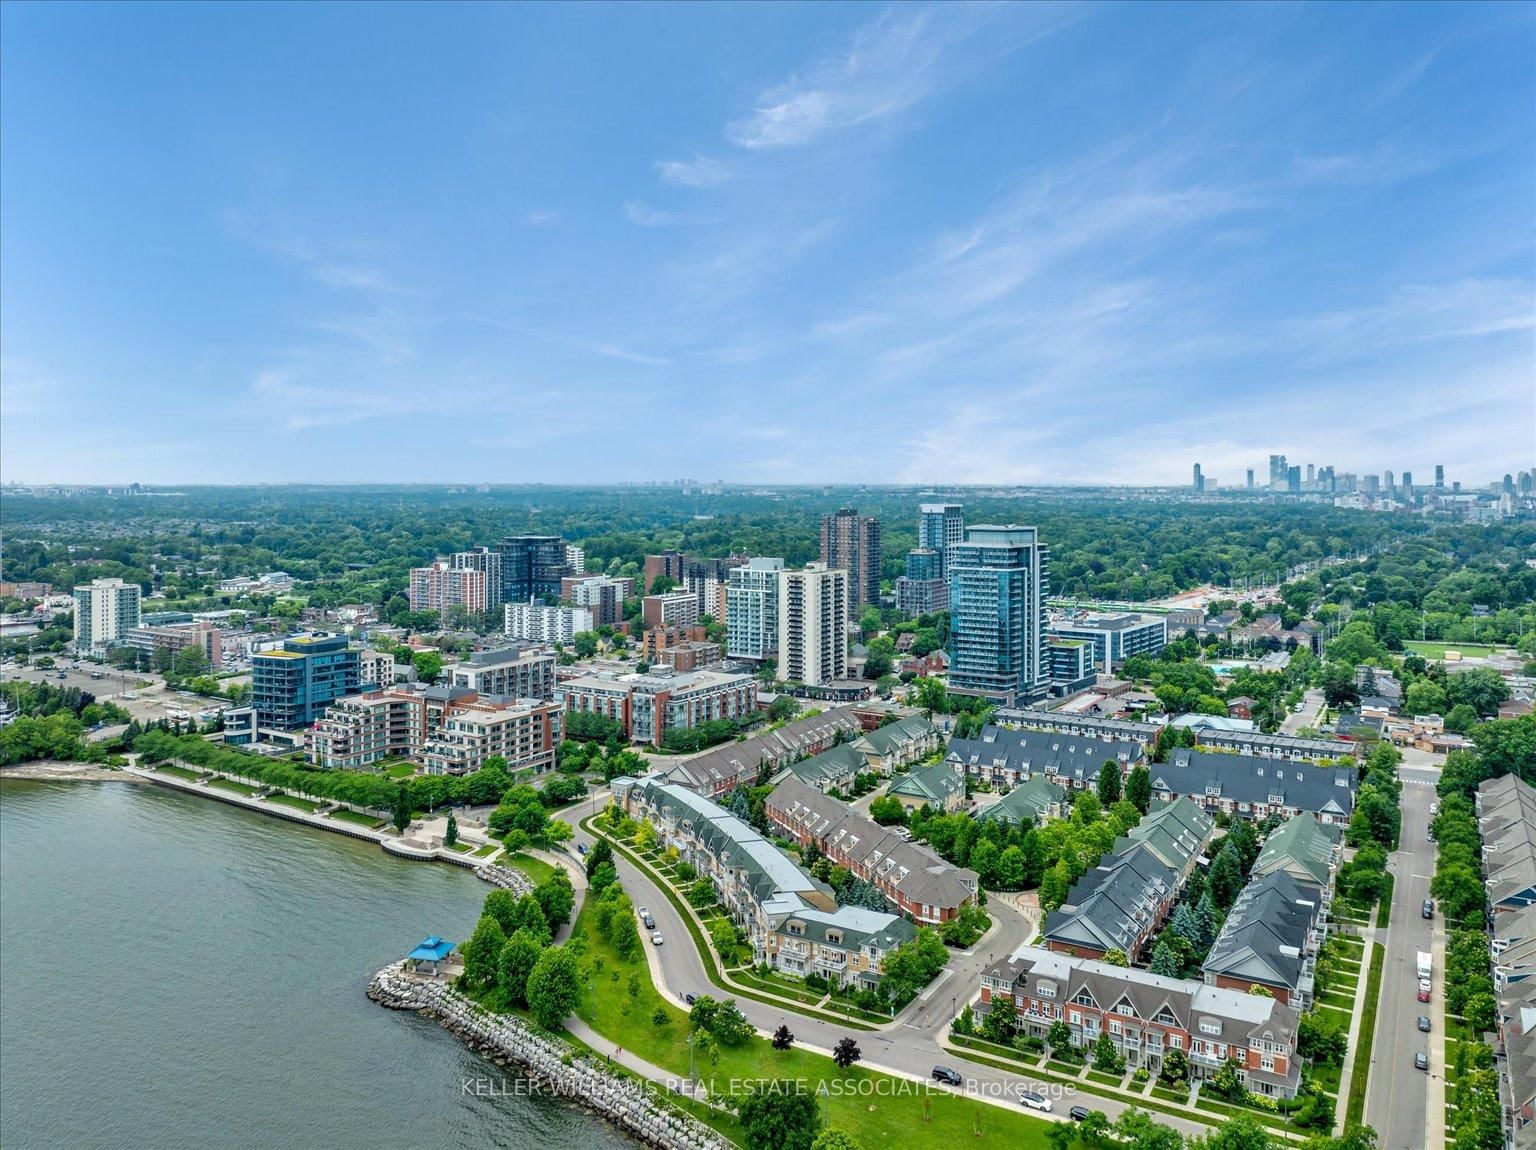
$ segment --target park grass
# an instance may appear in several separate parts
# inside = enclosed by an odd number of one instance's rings
[[[1486,657],[1499,648],[1477,643],[1459,643],[1444,641],[1423,641],[1403,640],[1403,646],[1406,651],[1428,658],[1443,660],[1447,650],[1457,651],[1464,657]]]
[[[209,786],[236,793],[249,797],[254,796],[259,788],[230,779],[215,777],[209,780]]]
[[[166,763],[156,765],[155,770],[187,781],[196,782],[206,777],[204,772],[199,771]]]
[[[275,792],[266,796],[266,801],[276,804],[290,807],[310,813],[314,813],[318,809],[319,803],[283,792]]]
[[[1363,1120],[1366,1092],[1385,957],[1385,948],[1377,946],[1373,951],[1367,983],[1365,1000],[1362,1012],[1360,1030],[1354,1055],[1353,1072],[1346,1106],[1345,1127]]]
[[[814,1093],[824,1086],[820,1104],[826,1124],[846,1131],[868,1148],[908,1141],[921,1129],[924,1142],[955,1145],[962,1141],[1003,1150],[1045,1150],[1048,1122],[926,1084],[915,1083],[856,1065],[844,1073],[827,1056],[799,1048],[776,1052],[764,1038],[754,1036],[739,1047],[720,1047],[718,1062],[696,1064],[694,1070],[714,1093],[729,1093],[732,1080],[797,1079]],[[624,958],[596,933],[590,901],[584,900],[571,933],[601,965],[586,984],[577,1014],[607,1039],[681,1078],[689,1074],[688,1014],[670,1004],[655,990],[643,952]],[[661,1027],[652,1021],[659,1008],[667,1019]],[[638,994],[629,994],[632,975]],[[742,1136],[738,1129],[731,1137],[740,1143]],[[793,1015],[785,1019],[793,1031]]]
[[[500,844],[494,843],[488,843],[474,851],[473,857],[478,858],[485,858],[493,854],[500,848]]]
[[[475,844],[462,841],[457,841],[448,848],[460,854],[467,854],[475,849]]]
[[[590,817],[579,824],[589,832],[608,841],[616,853],[648,873],[680,916],[704,964],[706,973],[712,983],[727,995],[733,995],[772,1006],[780,1006],[823,1021],[841,1023],[853,1029],[869,1031],[872,1027],[829,1012],[805,1006],[786,999],[767,997],[754,991],[727,985],[725,967],[693,916],[700,911],[687,903],[675,887],[657,875],[654,866],[643,854]],[[716,905],[712,911],[718,915],[724,915]]]
[[[552,877],[556,870],[555,866],[531,855],[519,852],[509,855],[502,860],[504,864],[509,865],[521,871],[536,885],[540,885]]]
[[[384,820],[343,807],[339,807],[329,813],[329,817],[336,820],[347,822],[370,829],[379,829],[385,825]]]

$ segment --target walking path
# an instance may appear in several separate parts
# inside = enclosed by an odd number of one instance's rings
[[[1376,945],[1376,927],[1372,926],[1362,929],[1361,936],[1365,944],[1362,950],[1359,979],[1347,1034],[1347,1061],[1341,1072],[1337,1095],[1334,1128],[1341,1131],[1344,1127],[1351,1082],[1355,1072],[1359,1049],[1359,1040],[1363,1013],[1368,989],[1373,950]],[[1377,911],[1373,911],[1372,923],[1374,924]],[[1371,1061],[1375,1060],[1374,1043]],[[1369,1075],[1369,1065],[1364,1072]]]

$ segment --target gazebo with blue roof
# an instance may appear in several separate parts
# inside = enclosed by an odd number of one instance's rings
[[[419,973],[423,963],[431,962],[433,976],[438,976],[438,964],[452,952],[456,944],[433,934],[426,938],[412,951],[407,956],[407,961],[413,963],[413,970]]]

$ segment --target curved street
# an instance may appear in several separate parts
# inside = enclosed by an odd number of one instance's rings
[[[965,1092],[1013,1109],[1019,1089],[1034,1089],[1058,1101],[1052,1117],[1065,1120],[1066,1106],[1077,1102],[1114,1118],[1133,1106],[1094,1094],[1077,1095],[1072,1086],[1039,1080],[970,1061],[942,1048],[941,1042],[955,1013],[978,992],[981,970],[1028,940],[1034,927],[1017,909],[994,897],[987,906],[996,924],[972,951],[955,953],[947,969],[893,1023],[875,1031],[852,1029],[747,998],[737,998],[738,1006],[764,1036],[787,1024],[799,1045],[830,1055],[838,1040],[852,1035],[863,1050],[862,1065],[902,1077],[930,1080],[933,1067],[940,1064],[959,1070],[966,1078]],[[680,914],[661,888],[648,876],[616,851],[615,857],[619,878],[635,903],[649,908],[666,942],[660,947],[646,947],[657,991],[685,1010],[685,994],[724,996],[730,993],[713,984]],[[1190,1135],[1208,1132],[1207,1124],[1150,1110],[1154,1119]],[[597,840],[577,825],[573,842],[590,847]]]

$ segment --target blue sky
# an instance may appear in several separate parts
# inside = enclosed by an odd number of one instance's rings
[[[1481,482],[1536,463],[1536,13],[1532,5],[713,6],[5,5],[0,11],[0,473],[6,481],[593,481],[695,478],[767,482],[1187,482],[1191,461],[1229,484],[1276,452],[1360,472],[1409,469]]]

